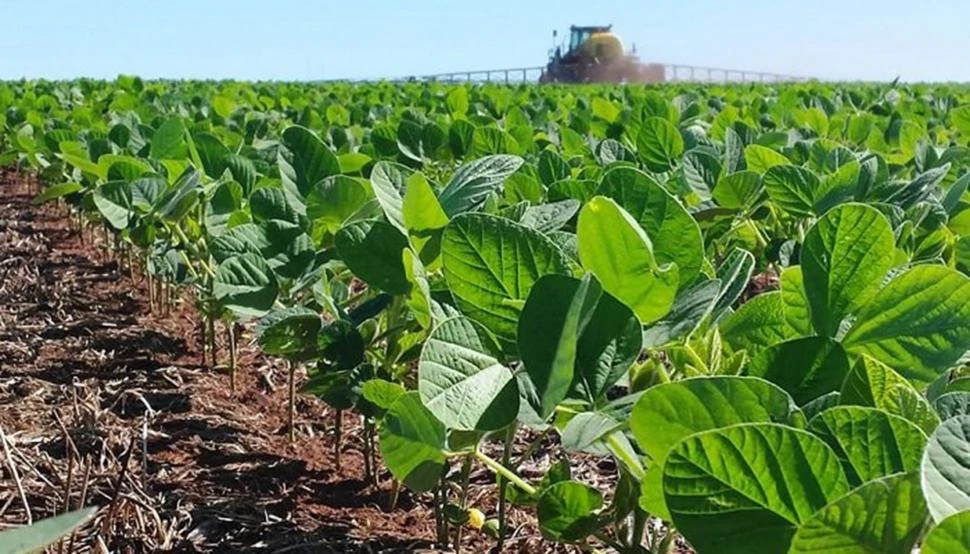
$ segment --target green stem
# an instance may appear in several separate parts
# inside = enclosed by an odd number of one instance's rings
[[[637,481],[642,481],[645,474],[645,470],[640,461],[635,456],[631,456],[629,450],[625,448],[623,444],[620,443],[618,438],[619,432],[612,432],[606,439],[606,444],[612,455],[618,459]]]
[[[477,449],[474,456],[493,472],[507,480],[529,495],[534,495],[538,492],[536,488],[524,480],[505,466],[489,457]]]
[[[467,511],[467,505],[468,491],[473,458],[471,455],[465,457],[461,471],[461,489],[459,501],[459,505],[462,511]],[[460,554],[463,529],[464,525],[456,525],[454,544],[453,546],[456,554]]]
[[[501,552],[504,547],[505,539],[508,534],[507,530],[508,526],[507,517],[507,483],[506,479],[500,477],[499,482],[499,526],[497,544],[497,551]],[[512,424],[506,433],[504,443],[502,464],[507,467],[510,463],[512,446],[514,439],[516,425]],[[526,452],[530,454],[533,445],[537,445],[545,434],[545,430],[540,436]],[[523,455],[516,467],[522,463],[527,458]]]

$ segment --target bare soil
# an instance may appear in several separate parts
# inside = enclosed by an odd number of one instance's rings
[[[228,376],[201,365],[198,320],[188,301],[167,317],[150,313],[144,278],[111,259],[92,232],[74,230],[67,209],[56,205],[32,206],[38,184],[8,172],[0,173],[0,530],[83,506],[100,506],[96,520],[53,549],[57,552],[397,552],[434,551],[434,520],[428,498],[402,491],[395,510],[390,510],[390,478],[384,473],[375,487],[365,483],[359,420],[345,416],[339,470],[334,459],[334,414],[320,399],[300,395],[297,405],[297,440],[291,443],[287,436],[286,370],[281,362],[263,358],[249,344],[242,347],[238,390],[231,394]],[[567,550],[542,541],[527,510],[512,510],[514,537],[507,543],[509,552],[547,552]],[[473,473],[470,500],[491,516],[495,512],[492,476],[479,467]],[[471,528],[464,533],[464,552],[486,552],[494,541]],[[554,444],[541,447],[528,465],[537,476],[557,455]],[[595,468],[588,480],[607,479]]]

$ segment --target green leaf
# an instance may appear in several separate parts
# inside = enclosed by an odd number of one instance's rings
[[[306,197],[307,218],[312,222],[315,227],[329,234],[334,234],[360,210],[372,197],[366,187],[360,180],[346,176],[339,175],[326,178],[312,185],[307,192]]]
[[[251,213],[254,221],[258,223],[270,220],[278,220],[296,224],[300,224],[300,214],[295,206],[287,196],[283,189],[277,188],[267,188],[263,187],[253,192],[249,199]]]
[[[805,337],[784,342],[768,347],[752,358],[748,370],[749,375],[763,378],[778,385],[792,395],[796,403],[802,405],[831,392],[840,390],[844,380],[850,369],[848,356],[839,343],[825,337]]]
[[[375,195],[388,221],[403,233],[407,233],[403,216],[403,197],[407,184],[408,179],[412,174],[411,170],[402,165],[385,161],[380,161],[374,167],[370,176],[371,184]]]
[[[510,369],[500,362],[501,348],[493,336],[481,325],[464,316],[447,320],[434,328],[422,350],[418,370],[418,388],[423,403],[447,428],[465,431],[489,431],[503,428],[514,420],[518,410],[519,393]]]
[[[740,307],[737,312],[725,318],[721,324],[720,329],[724,341],[735,351],[744,349],[752,356],[763,349],[785,341],[800,337],[804,334],[796,329],[787,313],[788,309],[782,291],[774,291],[758,295]]]
[[[752,253],[740,248],[734,248],[716,269],[716,276],[720,283],[720,288],[712,312],[713,321],[719,321],[729,310],[742,295],[747,287],[755,266],[755,259]]]
[[[964,511],[948,517],[942,521],[927,534],[921,546],[921,554],[953,554],[967,551],[967,547],[970,543],[970,511]],[[970,130],[966,133],[970,137]]]
[[[280,175],[284,186],[292,194],[304,197],[313,185],[330,176],[337,175],[341,172],[339,160],[313,132],[306,128],[294,125],[286,128],[280,138],[280,147],[278,153],[278,160]]]
[[[430,265],[434,264],[439,259],[441,244],[441,237],[443,230],[448,224],[450,220],[441,207],[428,180],[421,173],[416,173],[408,178],[402,208],[403,224],[407,231],[411,244],[421,256],[422,261]]]
[[[780,388],[764,380],[751,377],[719,376],[689,379],[664,384],[649,388],[641,395],[633,409],[629,424],[638,445],[652,461],[642,482],[641,506],[647,511],[667,520],[671,518],[664,501],[662,480],[665,460],[673,446],[683,439],[696,433],[743,423],[768,422],[795,423],[797,408],[790,397]]]
[[[544,185],[548,186],[558,181],[566,179],[571,176],[571,170],[569,164],[558,153],[551,149],[546,149],[540,154],[537,169],[538,176]]]
[[[468,91],[463,87],[457,86],[450,89],[446,97],[446,106],[453,117],[462,117],[467,114],[469,107]]]
[[[407,393],[407,390],[400,384],[379,379],[372,379],[365,382],[361,385],[361,395],[367,401],[373,404],[382,410],[388,410],[399,398]]]
[[[404,249],[402,253],[402,261],[406,276],[410,285],[410,290],[406,299],[407,305],[422,328],[430,329],[433,321],[431,292],[426,271],[419,257],[409,249]]]
[[[761,174],[754,171],[742,171],[722,176],[713,191],[713,198],[717,204],[725,208],[743,210],[750,210],[759,200],[764,190]]]
[[[619,167],[608,171],[604,176],[595,194],[611,198],[635,219],[643,229],[652,244],[658,264],[675,263],[678,269],[680,289],[691,283],[699,274],[704,261],[704,249],[702,236],[698,224],[674,196],[669,193],[651,177],[640,171],[630,167]]]
[[[910,554],[919,538],[926,520],[926,504],[919,489],[919,473],[912,472],[889,476],[869,482],[827,505],[799,527],[792,542],[789,554],[831,553],[836,552],[843,554]]]
[[[842,320],[869,302],[876,294],[893,264],[895,240],[889,221],[876,209],[862,204],[845,204],[827,212],[806,235],[801,252],[801,261],[805,290],[814,327],[821,334],[834,337],[839,331]]]
[[[441,192],[438,199],[443,210],[450,217],[467,212],[479,209],[489,194],[498,190],[507,178],[518,170],[525,161],[521,158],[513,155],[499,154],[480,158],[461,166]]]
[[[86,508],[39,521],[32,525],[8,530],[0,533],[0,552],[7,554],[28,554],[41,551],[47,546],[68,535],[74,530],[88,521],[96,512],[98,508]]]
[[[262,316],[272,308],[278,293],[278,284],[275,276],[266,261],[259,254],[247,253],[234,256],[220,263],[213,278],[213,295],[224,307],[244,316]]]
[[[335,243],[340,257],[355,275],[369,285],[395,295],[407,294],[410,288],[402,261],[402,251],[408,247],[407,239],[394,227],[382,221],[360,221],[344,227],[337,233]]]
[[[918,470],[922,453],[927,440],[926,436],[919,427],[903,418],[875,408],[852,406],[837,406],[822,412],[810,422],[809,429],[825,441],[843,461],[844,468],[850,483],[857,485],[896,473]]]
[[[93,196],[94,203],[103,218],[114,228],[118,230],[126,229],[134,215],[131,209],[132,200],[131,191],[127,183],[123,181],[109,181],[96,189]]]
[[[933,432],[924,451],[921,466],[921,483],[930,513],[937,523],[957,513],[970,510],[970,432],[970,416],[959,416],[945,421]]]
[[[227,159],[232,153],[217,137],[209,133],[198,133],[190,136],[193,142],[191,143],[198,155],[205,173],[210,177],[214,179],[221,177],[228,167]]]
[[[665,119],[657,117],[650,117],[644,121],[636,138],[638,151],[638,156],[649,170],[655,172],[666,172],[674,168],[684,152],[684,141],[678,129],[671,123]]]
[[[958,416],[965,415],[970,415],[970,392],[962,391],[944,393],[934,400],[934,406],[942,421]]]
[[[791,162],[787,157],[767,147],[759,145],[754,144],[744,147],[744,156],[747,169],[763,176],[770,168],[777,166],[790,164]]]
[[[868,355],[892,366],[904,376],[917,384],[929,384],[945,370],[958,363],[965,353],[970,342],[970,279],[954,270],[940,266],[923,265],[915,267],[898,276],[882,289],[859,311],[856,322],[845,337],[843,343],[849,352]]]
[[[767,170],[762,180],[764,186],[771,200],[790,214],[797,217],[807,217],[813,213],[815,191],[820,187],[820,178],[808,168],[792,165],[776,165]]]
[[[188,149],[185,140],[185,127],[180,119],[175,118],[164,121],[155,131],[152,136],[150,150],[150,156],[158,160],[169,159],[181,159],[187,157],[188,153]]]
[[[408,487],[417,492],[431,491],[438,483],[445,466],[446,460],[444,450],[446,443],[445,428],[422,403],[417,390],[401,395],[389,408],[380,427],[379,442],[383,460],[395,478],[404,482]]]
[[[272,311],[260,320],[256,328],[256,340],[263,352],[269,355],[285,357],[294,360],[309,359],[316,351],[318,334],[321,328],[321,319],[317,313],[301,306],[296,306]]]
[[[533,228],[543,233],[549,233],[560,230],[564,226],[573,218],[580,209],[581,203],[573,198],[560,201],[527,207],[519,221],[523,225]]]
[[[589,322],[602,294],[602,288],[592,276],[587,276],[581,281],[559,275],[548,275],[539,279],[533,287],[520,316],[517,337],[519,352],[527,373],[534,384],[537,395],[537,411],[544,420],[566,396],[574,377],[579,336]]]
[[[603,507],[603,497],[599,491],[585,484],[574,481],[561,481],[545,489],[538,498],[536,510],[541,534],[548,539],[564,542],[579,542],[601,527],[596,512]]]
[[[741,425],[695,434],[678,443],[671,452],[664,467],[664,485],[665,497],[676,527],[698,552],[716,552],[721,554],[786,553],[799,526],[809,521],[816,512],[847,492],[849,487],[837,457],[825,443],[809,433],[780,425],[760,423]]]
[[[511,348],[515,343],[520,312],[535,282],[545,274],[569,274],[569,263],[565,256],[552,241],[540,233],[502,218],[483,214],[464,214],[453,219],[445,230],[442,239],[442,253],[445,277],[462,313],[483,324],[496,335],[505,348]]]
[[[633,217],[611,199],[599,196],[587,203],[580,212],[577,229],[578,251],[582,265],[599,279],[605,290],[634,310],[642,323],[647,324],[657,321],[669,312],[673,304],[678,284],[678,270],[676,265],[659,266],[654,257],[650,239]]]
[[[83,190],[84,188],[81,184],[74,182],[62,183],[46,187],[43,192],[33,199],[32,204],[39,205],[57,199],[74,194]]]
[[[932,432],[938,424],[939,420],[926,400],[906,379],[881,362],[862,355],[856,362],[846,379],[841,390],[839,404],[844,405],[855,405],[875,407],[904,418],[914,423],[927,433]]]

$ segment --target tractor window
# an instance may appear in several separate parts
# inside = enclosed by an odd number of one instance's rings
[[[573,30],[571,34],[569,49],[571,51],[575,50],[581,46],[590,36],[590,32],[585,30]]]

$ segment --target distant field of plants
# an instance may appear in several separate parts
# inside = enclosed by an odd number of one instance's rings
[[[627,553],[668,553],[679,534],[700,554],[970,552],[970,208],[970,88],[957,86],[800,84],[725,86],[515,86],[158,82],[122,77],[115,81],[0,83],[0,165],[36,173],[45,185],[36,200],[63,202],[79,225],[98,227],[124,262],[147,273],[151,302],[164,312],[177,300],[193,299],[212,366],[226,365],[236,386],[236,345],[253,338],[264,353],[310,373],[302,393],[320,396],[340,414],[362,417],[368,477],[387,467],[396,482],[434,503],[440,544],[458,543],[462,529],[473,527],[505,540],[507,504],[531,505],[545,538]],[[584,457],[612,458],[616,486],[607,491],[571,477],[568,463],[554,464],[540,480],[521,477],[511,444],[548,440]],[[481,466],[495,475],[496,513],[483,514],[468,504],[469,474]],[[216,357],[216,339],[230,350]]]

